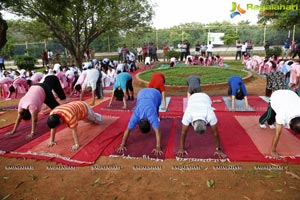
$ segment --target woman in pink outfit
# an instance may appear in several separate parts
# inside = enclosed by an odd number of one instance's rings
[[[4,77],[0,79],[0,98],[3,98],[1,97],[6,98],[9,94],[9,88],[12,83],[13,83],[13,79],[10,77]]]
[[[27,135],[26,139],[31,139],[34,135],[36,130],[36,126],[38,119],[38,114],[41,110],[44,103],[51,109],[52,109],[59,105],[59,104],[56,100],[49,86],[45,83],[38,83],[36,84],[31,86],[27,93],[20,99],[18,106],[18,114],[13,130],[7,133],[6,135],[12,135],[16,132],[19,125],[22,119],[27,121],[31,119],[32,123],[31,124],[31,130],[30,134]]]
[[[295,63],[291,65],[290,74],[290,78],[289,87],[291,87],[295,93],[298,89],[300,84],[300,63],[298,62],[296,63]]]
[[[222,57],[218,55],[217,54],[216,59],[217,64],[219,67],[223,67],[224,65],[224,61]]]
[[[14,80],[12,84],[9,88],[9,93],[8,98],[11,98],[12,93],[15,93],[15,98],[17,98],[18,93],[25,94],[28,90],[29,87],[27,83],[26,79],[21,77],[19,72],[17,71],[14,73],[16,74],[16,78]]]
[[[35,73],[30,77],[31,78],[27,80],[28,85],[30,86],[37,83],[41,81],[44,76],[45,75],[41,72],[37,72]]]
[[[61,84],[61,86],[65,91],[65,93],[68,86],[67,78],[64,72],[60,71],[58,72],[55,73],[55,74],[58,78]]]

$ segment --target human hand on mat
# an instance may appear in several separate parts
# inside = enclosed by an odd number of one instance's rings
[[[78,144],[76,144],[71,147],[71,151],[75,151],[75,150],[79,149],[80,145]]]
[[[14,131],[9,131],[9,132],[4,135],[12,135],[16,132]]]
[[[121,108],[125,110],[127,107],[126,105]]]
[[[126,151],[127,151],[127,150],[126,146],[121,145],[115,150],[119,153],[122,153]]]
[[[218,99],[214,100],[213,99],[213,103],[219,103],[223,101],[219,99]]]
[[[275,151],[272,151],[271,154],[272,157],[278,160],[282,159],[281,158],[279,154]]]
[[[223,151],[219,150],[217,150],[214,154],[214,156],[217,156],[221,159],[227,158],[227,156]]]
[[[51,147],[57,144],[56,142],[52,141],[48,143],[47,146],[50,147]]]
[[[175,154],[179,157],[183,157],[184,155],[188,155],[187,151],[183,149],[179,149],[177,153]]]
[[[31,140],[33,138],[34,134],[35,133],[31,133],[26,136],[26,140]]]
[[[163,155],[163,152],[160,147],[156,147],[156,148],[152,150],[152,153],[157,156],[159,155]]]
[[[160,108],[162,109],[160,110],[166,110],[166,107],[164,106]]]
[[[245,110],[249,111],[247,110],[249,110],[249,106],[247,105],[246,104]]]

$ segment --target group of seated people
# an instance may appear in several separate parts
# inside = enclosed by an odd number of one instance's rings
[[[262,75],[266,75],[267,79],[267,88],[273,90],[272,87],[278,88],[280,84],[281,90],[282,86],[286,88],[290,87],[293,91],[297,92],[300,84],[299,82],[300,78],[300,62],[291,60],[280,60],[274,55],[270,57],[263,57],[255,56],[249,57],[246,53],[243,57],[243,63],[247,69],[250,69]],[[270,86],[271,83],[274,86]]]
[[[200,66],[214,66],[223,67],[224,65],[224,61],[222,57],[218,55],[216,56],[210,56],[204,57],[196,55],[195,56],[191,55],[188,55],[186,58],[185,63],[186,65],[191,66],[195,65]],[[175,57],[171,57],[173,58],[170,58],[170,67],[172,67],[176,65],[177,64],[177,60]]]

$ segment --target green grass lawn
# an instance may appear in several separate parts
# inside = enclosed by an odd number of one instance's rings
[[[228,78],[232,76],[237,76],[246,77],[248,73],[242,71],[243,67],[240,61],[230,61],[225,63],[230,66],[225,68],[223,67],[206,67],[192,66],[188,66],[168,68],[162,68],[160,64],[156,66],[153,70],[146,71],[140,74],[139,76],[142,80],[149,81],[153,73],[158,71],[164,74],[166,78],[166,85],[171,85],[186,86],[186,80],[189,75],[199,75],[201,79],[201,84],[212,84],[216,83],[227,82]]]

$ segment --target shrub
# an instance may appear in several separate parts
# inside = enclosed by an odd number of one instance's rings
[[[173,57],[175,57],[177,59],[180,57],[181,53],[176,51],[168,51],[166,54],[167,58],[169,59]]]
[[[282,48],[277,46],[273,46],[275,47],[272,47],[266,50],[266,55],[267,57],[271,57],[272,55],[276,55],[278,57],[282,55]]]
[[[26,69],[30,70],[34,69],[35,63],[36,63],[36,59],[33,57],[25,55],[17,55],[19,56],[15,56],[14,61],[14,65],[19,66],[23,69],[28,70]]]

